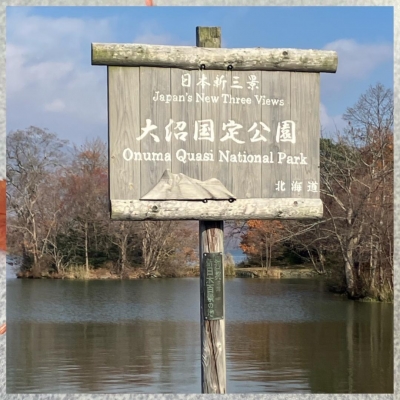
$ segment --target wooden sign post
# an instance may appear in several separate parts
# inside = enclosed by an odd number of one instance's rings
[[[199,247],[200,269],[200,316],[201,338],[201,377],[202,393],[215,393],[222,394],[226,393],[226,364],[225,341],[225,311],[224,280],[224,221],[199,221]],[[221,29],[216,27],[196,27],[196,46],[202,47],[221,48]],[[210,255],[219,256],[220,271],[215,266],[214,260],[210,260]],[[218,272],[222,283],[219,287],[215,287],[216,276]],[[216,310],[215,299],[219,299],[219,307],[223,310]],[[215,311],[222,311],[217,315]]]
[[[225,324],[223,245],[223,220],[321,218],[323,209],[319,194],[319,72],[337,72],[337,53],[332,51],[288,49],[222,49],[220,28],[201,27],[196,29],[197,47],[132,44],[92,44],[92,65],[107,65],[108,78],[110,217],[115,220],[199,220],[201,351],[202,393],[226,393]]]

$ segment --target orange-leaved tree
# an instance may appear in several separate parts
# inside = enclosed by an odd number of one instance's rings
[[[284,234],[283,226],[280,221],[272,220],[251,220],[247,222],[247,229],[245,233],[241,235],[241,241],[240,246],[244,253],[251,256],[259,258],[261,266],[267,268],[271,266],[272,256],[272,250],[275,244],[283,238]]]

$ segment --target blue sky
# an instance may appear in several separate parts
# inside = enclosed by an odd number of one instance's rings
[[[393,89],[393,7],[144,7],[9,7],[7,9],[7,48],[6,52],[7,84],[7,131],[26,128],[31,125],[46,128],[64,138],[78,144],[95,137],[107,140],[107,110],[106,67],[90,65],[90,42],[127,42],[176,45],[195,45],[195,26],[221,26],[223,47],[235,48],[252,47],[281,48],[326,49],[338,51],[339,60],[337,74],[321,74],[321,124],[327,133],[344,126],[341,116],[370,86],[379,82]]]

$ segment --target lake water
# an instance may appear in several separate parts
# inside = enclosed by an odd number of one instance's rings
[[[121,281],[7,280],[7,393],[201,393],[200,366],[199,283],[198,278]],[[225,284],[226,300],[227,393],[393,393],[393,305],[386,304],[350,302],[325,291],[322,280],[309,280],[227,279]]]

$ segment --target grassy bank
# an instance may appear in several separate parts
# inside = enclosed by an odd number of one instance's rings
[[[102,268],[90,269],[87,271],[85,266],[78,265],[70,267],[67,271],[58,273],[54,272],[44,272],[35,275],[32,271],[17,272],[17,278],[38,279],[67,279],[90,280],[103,280],[136,279],[159,278],[186,277],[199,276],[198,267],[182,269],[178,271],[169,270],[159,271],[148,273],[142,268],[126,268],[122,273],[112,271],[108,268]]]
[[[40,279],[69,279],[92,280],[127,279],[167,278],[195,277],[199,277],[199,266],[194,266],[182,268],[174,268],[166,267],[152,273],[148,273],[141,267],[127,268],[122,272],[114,272],[107,268],[99,268],[86,270],[86,267],[82,265],[75,265],[70,267],[67,271],[59,273],[46,271],[36,275],[31,271],[26,271],[17,273],[17,278]],[[296,268],[285,268],[273,267],[268,269],[259,267],[245,268],[237,268],[231,264],[225,265],[225,276],[229,277],[246,278],[275,278],[279,279],[292,278],[314,278],[319,275],[311,268],[298,267]]]

